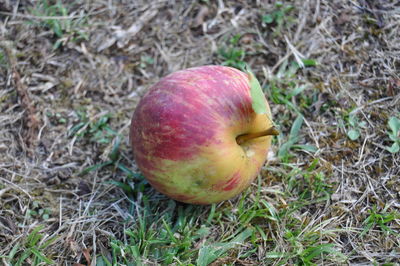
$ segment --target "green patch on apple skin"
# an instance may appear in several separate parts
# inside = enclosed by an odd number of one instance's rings
[[[258,114],[267,114],[267,108],[264,94],[262,90],[259,82],[253,73],[248,69],[246,71],[247,75],[248,73],[250,85],[250,90],[252,101],[252,107],[254,111]]]

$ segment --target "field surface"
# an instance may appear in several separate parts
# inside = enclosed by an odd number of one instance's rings
[[[0,5],[0,265],[331,265],[399,265],[400,255],[400,1],[380,0],[228,1],[224,0],[184,1],[165,0],[149,1],[129,0],[109,1],[1,0]],[[209,64],[226,65],[241,69],[248,65],[259,79],[270,104],[274,121],[280,132],[274,139],[268,160],[255,182],[241,195],[229,201],[209,206],[187,205],[170,200],[151,188],[135,165],[128,140],[130,120],[137,103],[150,86],[169,73],[189,67]]]

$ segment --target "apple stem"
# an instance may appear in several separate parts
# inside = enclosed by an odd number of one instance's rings
[[[248,140],[261,137],[268,136],[275,136],[279,135],[279,133],[277,129],[273,126],[274,127],[271,127],[266,130],[260,132],[252,133],[241,135],[236,138],[236,140],[239,145],[247,141]]]

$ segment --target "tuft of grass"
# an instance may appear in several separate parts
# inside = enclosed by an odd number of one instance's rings
[[[69,41],[77,42],[83,40],[88,40],[88,35],[80,29],[85,25],[87,18],[83,13],[81,17],[67,18],[71,15],[68,7],[64,5],[62,1],[58,0],[57,1],[47,0],[41,0],[36,2],[36,6],[30,10],[31,14],[39,18],[35,20],[30,21],[31,24],[39,26],[44,27],[52,31],[56,39],[53,45],[53,48],[56,49],[64,45]]]
[[[80,138],[88,138],[91,142],[95,142],[101,144],[109,144],[112,140],[118,133],[112,129],[109,125],[110,119],[112,117],[110,113],[104,114],[99,118],[95,120],[90,120],[87,115],[85,111],[79,110],[81,111],[76,111],[77,117],[78,115],[79,122],[70,129],[68,133],[69,137],[76,136]]]
[[[347,120],[349,125],[348,128],[347,133],[346,133],[349,139],[353,141],[357,140],[361,135],[361,129],[366,127],[366,125],[367,125],[365,121],[359,121],[359,120],[354,112],[350,112],[346,120]]]
[[[294,10],[294,6],[280,1],[275,2],[275,9],[271,12],[263,15],[261,18],[262,23],[266,25],[274,27],[273,28],[273,34],[276,36],[281,36],[283,28],[287,27],[288,28],[296,22],[296,18],[290,14]]]
[[[46,238],[48,237],[40,233],[45,227],[41,225],[33,229],[31,233],[27,236],[23,242],[15,244],[14,246],[7,256],[0,256],[3,260],[10,265],[20,266],[21,265],[54,265],[55,263],[52,259],[45,255],[44,250],[58,238],[56,237]]]
[[[290,62],[286,59],[281,65],[278,70],[276,74],[268,77],[268,81],[264,89],[270,100],[275,104],[280,104],[285,105],[288,109],[297,113],[297,114],[301,114],[303,109],[307,109],[313,104],[317,97],[317,92],[309,90],[311,85],[307,84],[301,84],[303,83],[297,79],[297,74],[301,68],[297,62]],[[304,59],[303,62],[311,61],[315,63],[313,59]],[[314,66],[313,64],[309,63],[304,65],[305,67]],[[309,93],[305,93],[307,89],[313,94],[309,96]]]
[[[243,71],[245,71],[246,65],[244,59],[246,55],[246,54],[245,50],[239,47],[239,41],[241,37],[241,35],[240,34],[236,34],[231,38],[226,46],[222,47],[218,50],[218,55],[219,57],[222,61],[221,65],[233,67]]]
[[[39,202],[37,201],[33,201],[32,206],[31,208],[27,210],[27,216],[33,218],[40,218],[44,220],[48,220],[49,219],[51,214],[51,210],[46,208],[43,208],[41,207]]]
[[[198,257],[196,261],[196,265],[201,266],[206,266],[213,262],[218,258],[219,258],[230,249],[234,248],[234,247],[243,243],[251,236],[253,232],[253,228],[248,228],[238,234],[233,239],[226,242],[221,242],[213,243],[209,244],[206,242],[202,245],[198,253]]]
[[[123,241],[115,239],[111,240],[111,244],[112,252],[108,256],[104,254],[103,259],[108,265],[127,264],[135,260],[138,265],[144,265],[147,260],[155,261],[164,265],[168,265],[175,263],[189,265],[195,255],[198,251],[193,249],[193,245],[210,234],[210,228],[206,226],[198,226],[198,218],[202,210],[201,207],[190,205],[186,206],[179,204],[172,200],[169,200],[164,210],[158,208],[156,202],[151,202],[145,197],[143,200],[143,207],[131,214],[137,218],[137,225],[125,231],[127,241]]]
[[[400,235],[399,233],[394,231],[389,225],[392,222],[398,219],[400,219],[400,214],[396,212],[392,212],[388,213],[384,209],[382,212],[378,212],[376,206],[372,206],[374,207],[368,210],[369,215],[368,216],[363,222],[364,226],[364,230],[361,232],[360,236],[363,236],[376,226],[378,228],[387,235],[393,235],[399,237]]]

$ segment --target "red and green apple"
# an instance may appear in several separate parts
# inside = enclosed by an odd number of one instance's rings
[[[264,105],[266,112],[255,112],[252,87],[255,79],[251,72],[245,73],[233,68],[222,66],[201,66],[175,72],[163,78],[151,88],[140,101],[133,115],[130,131],[130,139],[136,164],[151,185],[160,192],[178,201],[195,204],[208,204],[220,202],[236,196],[249,186],[259,173],[266,160],[272,136],[278,134],[272,124],[270,111],[265,96],[261,93],[261,105]]]

